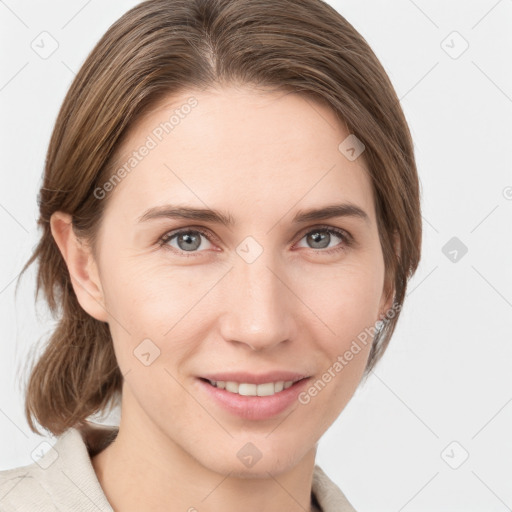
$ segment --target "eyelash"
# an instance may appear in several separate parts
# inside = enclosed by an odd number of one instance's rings
[[[341,238],[342,240],[341,244],[329,249],[310,249],[317,253],[332,254],[347,250],[349,248],[353,245],[353,239],[351,235],[344,230],[330,226],[315,226],[300,237],[299,241],[307,235],[317,232],[324,232],[335,235]],[[200,233],[210,241],[210,238],[217,239],[210,232],[205,230],[202,228],[194,228],[190,227],[184,229],[168,232],[158,239],[158,245],[162,247],[165,250],[169,250],[184,257],[197,257],[202,251],[181,251],[166,244],[175,237],[185,233]]]

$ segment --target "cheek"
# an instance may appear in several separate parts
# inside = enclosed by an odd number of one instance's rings
[[[182,312],[195,294],[193,292],[195,284],[188,278],[188,274],[177,269],[173,269],[169,266],[126,261],[118,263],[107,277],[104,291],[109,312],[127,327],[131,325],[136,329],[140,330],[147,325],[153,330],[159,327],[170,327],[174,318]]]
[[[327,334],[332,335],[326,339],[336,339],[338,344],[342,344],[356,337],[363,330],[373,325],[378,317],[383,284],[383,271],[377,260],[348,263],[319,272],[307,274],[300,288],[304,301],[321,321]]]
[[[381,297],[383,275],[377,263],[373,265],[347,265],[335,272],[331,271],[329,279],[322,279],[326,286],[313,288],[310,282],[307,288],[316,292],[310,293],[304,300],[322,321],[309,324],[317,326],[311,331],[312,337],[316,342],[315,347],[319,354],[319,373],[299,399],[299,403],[308,411],[311,419],[311,428],[322,431],[328,428],[349,402],[358,386],[367,363],[375,331],[374,326],[378,316],[378,310]],[[321,420],[321,426],[313,424]]]
[[[158,356],[153,366],[163,366],[170,368],[196,348],[195,333],[204,329],[205,319],[201,313],[203,305],[200,300],[212,283],[202,275],[193,277],[192,269],[177,268],[173,269],[168,265],[145,265],[140,267],[136,265],[120,264],[105,279],[104,294],[111,319],[109,323],[114,343],[116,357],[123,374],[134,366],[139,368],[139,361],[134,358],[140,353],[150,353],[149,359]]]

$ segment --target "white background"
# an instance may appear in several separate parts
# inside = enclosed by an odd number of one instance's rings
[[[424,230],[422,262],[411,283],[399,324],[385,357],[320,442],[317,462],[340,487],[359,512],[414,511],[504,511],[512,509],[512,269],[511,249],[512,229],[512,0],[451,1],[401,0],[394,1],[354,0],[329,2],[365,37],[391,76],[412,131],[421,181]],[[37,198],[47,145],[59,107],[74,76],[89,51],[114,20],[138,2],[132,1],[67,0],[42,2],[18,0],[0,1],[0,145],[1,152],[0,223],[1,228],[0,269],[0,470],[31,463],[31,452],[44,439],[30,432],[23,414],[22,383],[28,353],[55,325],[43,305],[34,306],[34,266],[26,275],[15,298],[16,278],[37,240]],[[42,59],[30,46],[43,30],[49,32],[60,46],[48,59]],[[454,263],[441,250],[455,236],[468,248],[468,252]],[[452,57],[463,48],[463,37],[470,47],[456,59]],[[456,470],[449,466],[459,465],[465,452],[470,456]],[[117,422],[115,416],[104,421]]]

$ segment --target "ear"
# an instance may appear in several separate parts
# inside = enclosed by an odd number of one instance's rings
[[[386,275],[380,304],[379,309],[379,319],[382,319],[386,314],[393,306],[393,303],[395,295],[395,283],[390,280]],[[392,238],[393,248],[398,260],[400,257],[400,249],[401,247],[399,234],[396,232],[394,232]]]
[[[86,312],[94,318],[103,322],[107,322],[108,316],[104,301],[104,297],[97,265],[93,257],[90,247],[76,236],[72,227],[70,215],[62,212],[55,212],[50,219],[51,232],[67,266],[71,279],[72,285],[79,303]]]

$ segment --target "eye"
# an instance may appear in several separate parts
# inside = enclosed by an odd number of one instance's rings
[[[194,256],[198,253],[203,252],[200,248],[205,249],[210,249],[213,247],[210,240],[216,238],[206,230],[187,228],[166,233],[158,240],[158,244],[165,249],[169,249],[185,257]],[[330,254],[341,250],[345,250],[351,246],[352,242],[351,235],[345,231],[331,226],[321,226],[309,231],[299,240],[301,241],[305,239],[308,244],[311,244],[309,248],[319,252]],[[331,242],[336,242],[336,238],[342,241],[334,244]],[[206,240],[206,247],[202,240]]]
[[[349,234],[343,230],[329,226],[320,226],[306,233],[304,237],[300,240],[306,240],[306,243],[310,244],[309,248],[316,250],[320,250],[320,252],[330,253],[347,249],[351,244],[351,238]],[[342,241],[336,245],[336,238]],[[330,244],[334,241],[334,245]]]
[[[203,252],[198,250],[200,247],[205,248],[202,238],[206,239],[207,244],[211,244],[208,238],[210,235],[206,232],[196,229],[183,229],[181,230],[167,233],[159,239],[159,244],[166,248],[173,247],[171,248],[178,252],[185,253]],[[191,256],[194,254],[182,254],[185,256]],[[170,242],[175,242],[175,246]],[[207,246],[206,249],[212,248]]]

